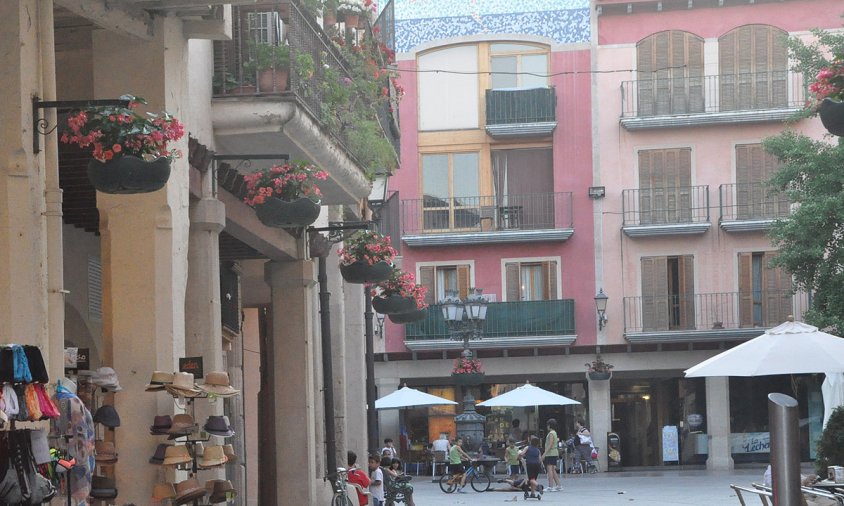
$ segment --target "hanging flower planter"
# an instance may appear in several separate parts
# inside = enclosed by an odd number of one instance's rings
[[[391,315],[412,312],[417,310],[417,303],[415,298],[411,297],[405,297],[397,295],[389,295],[387,296],[377,296],[372,299],[372,306],[378,313]]]
[[[823,125],[829,132],[837,136],[844,136],[844,102],[835,101],[829,98],[825,98],[821,103],[819,109],[819,114]]]
[[[341,275],[346,282],[359,284],[370,283],[375,283],[387,280],[392,272],[392,265],[383,261],[377,262],[371,265],[365,262],[357,261],[347,265],[340,265]]]
[[[611,378],[614,365],[604,362],[600,355],[597,355],[594,361],[584,364],[587,368],[586,375],[589,380],[597,380],[595,381],[608,380]]]
[[[451,377],[455,385],[462,386],[475,386],[483,384],[485,377],[485,373],[481,372],[475,373],[452,373]]]
[[[398,324],[405,324],[415,322],[424,319],[427,313],[426,309],[416,309],[416,310],[404,313],[393,314],[389,314],[389,318],[391,322]]]
[[[133,194],[154,192],[165,186],[170,177],[170,162],[167,158],[161,157],[151,161],[147,161],[131,155],[124,155],[105,162],[93,159],[89,162],[87,172],[90,181],[96,190],[109,194]]]
[[[594,372],[587,372],[587,379],[595,381],[608,380],[612,377],[612,372],[610,371],[597,372],[593,371]]]
[[[255,205],[255,209],[256,215],[265,226],[279,228],[289,228],[304,227],[309,225],[316,221],[320,213],[320,205],[309,198],[304,197],[289,201],[283,200],[279,198],[273,197],[265,200],[262,204]]]

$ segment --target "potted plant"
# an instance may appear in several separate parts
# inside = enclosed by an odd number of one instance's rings
[[[281,92],[287,90],[290,64],[290,51],[288,46],[259,42],[252,44],[252,51],[254,58],[244,63],[244,71],[257,75],[258,92]]]
[[[482,367],[481,361],[477,358],[473,358],[471,351],[465,349],[460,357],[455,360],[451,376],[456,385],[474,386],[482,384],[485,377]]]
[[[360,24],[360,15],[365,12],[365,2],[371,4],[371,0],[340,0],[338,8],[340,13],[342,13],[344,22],[347,28],[358,28]]]
[[[608,363],[604,362],[600,355],[597,355],[595,360],[590,363],[586,363],[588,380],[610,380],[612,373],[613,365]]]
[[[427,288],[416,283],[414,275],[394,267],[389,278],[373,286],[371,293],[373,297],[372,305],[375,310],[382,314],[394,314],[407,313],[426,308],[425,296]]]
[[[839,54],[834,57],[829,65],[821,68],[813,83],[809,85],[809,91],[814,95],[815,103],[824,127],[831,133],[838,136],[844,136],[844,55]]]
[[[128,106],[89,107],[69,114],[67,120],[67,129],[60,137],[61,142],[91,149],[93,157],[88,166],[88,176],[95,188],[104,193],[121,194],[148,193],[162,188],[169,179],[171,162],[182,154],[177,150],[168,149],[168,143],[180,139],[184,134],[184,127],[176,118],[165,112],[157,114],[142,114],[137,111],[138,106],[146,103],[145,99],[125,94],[121,99],[128,101]]]
[[[254,208],[258,217],[266,226],[285,228],[308,226],[319,217],[321,192],[316,183],[327,179],[327,173],[312,164],[301,161],[272,166],[243,176],[247,190],[244,202]]]
[[[346,282],[359,284],[380,282],[388,279],[392,271],[392,264],[397,252],[391,245],[390,237],[372,231],[364,230],[356,233],[344,241],[344,247],[339,250],[341,274]]]
[[[323,26],[326,29],[333,27],[337,24],[337,13],[339,6],[339,0],[325,0],[323,4],[322,10]]]
[[[406,324],[415,322],[424,319],[427,314],[427,309],[415,309],[415,310],[403,313],[391,314],[388,315],[391,322],[398,324]]]

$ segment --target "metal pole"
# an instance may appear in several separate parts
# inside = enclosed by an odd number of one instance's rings
[[[373,333],[374,335],[373,321],[372,298],[371,293],[368,287],[364,284],[365,308],[364,316],[365,318],[365,346],[367,419],[368,446],[373,448],[377,447],[378,436],[377,415],[375,408],[376,392],[374,366]]]
[[[801,504],[802,496],[800,478],[799,437],[797,401],[792,397],[779,393],[770,393],[768,397],[769,421],[771,446],[770,455],[772,470],[773,500],[774,506],[792,506]]]
[[[337,468],[334,399],[334,390],[330,309],[330,293],[327,289],[327,267],[326,256],[318,256],[318,271],[321,338],[324,396],[324,417],[326,448],[326,464],[328,473],[334,472]]]

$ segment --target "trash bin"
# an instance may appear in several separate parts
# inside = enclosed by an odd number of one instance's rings
[[[610,431],[607,435],[607,444],[608,446],[607,453],[608,471],[617,471],[621,470],[621,446],[619,434]]]

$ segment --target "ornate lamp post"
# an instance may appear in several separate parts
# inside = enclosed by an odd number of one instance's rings
[[[480,339],[482,335],[482,328],[487,314],[487,300],[482,294],[482,289],[470,288],[468,297],[461,300],[455,291],[448,291],[445,299],[441,301],[443,316],[453,340],[463,340],[464,357],[471,358],[472,354],[469,350],[469,341]]]

